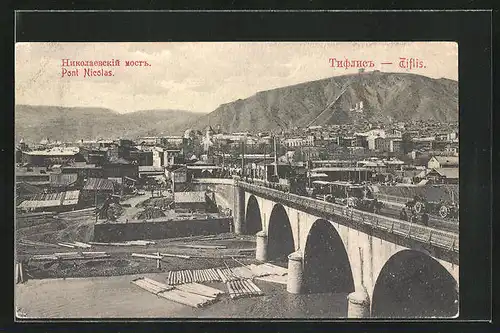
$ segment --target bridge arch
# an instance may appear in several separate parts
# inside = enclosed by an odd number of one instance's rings
[[[306,241],[304,252],[304,273],[305,291],[310,293],[331,292],[341,293],[342,292],[348,293],[354,291],[354,280],[348,255],[344,244],[335,227],[329,222],[323,219],[319,219],[314,222],[309,231]]]
[[[245,222],[245,233],[254,235],[258,232],[263,229],[262,224],[261,213],[259,205],[255,196],[251,195],[248,200],[246,211]]]
[[[412,250],[402,250],[390,257],[383,267],[375,283],[372,299],[372,317],[383,317],[387,318],[396,317],[400,318],[417,317],[453,317],[458,314],[458,284],[451,274],[437,261],[423,252]]]
[[[287,213],[282,204],[275,204],[270,215],[268,226],[268,260],[285,260],[289,254],[295,251],[295,247],[291,224]]]

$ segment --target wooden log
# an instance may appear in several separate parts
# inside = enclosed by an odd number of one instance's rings
[[[230,282],[226,282],[226,286],[229,292],[229,295],[231,299],[234,299],[236,296],[236,294]]]
[[[61,243],[57,243],[57,245],[70,248],[74,248],[75,246],[69,244]]]
[[[177,246],[190,248],[199,249],[226,249],[227,247],[223,245],[194,245],[180,244],[175,245]]]
[[[204,282],[205,276],[204,278],[203,270],[201,270],[199,271],[200,275],[200,282]]]
[[[218,276],[214,269],[212,269],[214,268],[210,269],[210,273],[212,278],[212,281],[216,281],[220,280],[218,278]]]
[[[161,257],[159,252],[157,252],[156,254],[159,258],[160,256],[160,259],[157,259],[156,263],[156,267],[157,269],[161,269],[161,259],[163,257]]]
[[[162,257],[158,255],[141,254],[136,253],[132,253],[133,258],[134,257],[137,257],[151,259],[158,259],[156,260],[160,259],[161,261]]]
[[[190,259],[191,257],[187,255],[172,254],[168,253],[160,253],[161,256],[170,257],[174,257],[186,259]]]
[[[216,268],[215,270],[217,273],[220,279],[223,283],[226,283],[227,281],[225,278],[225,277],[222,272],[219,268]]]
[[[81,242],[74,241],[73,243],[79,247],[86,248],[91,248],[91,246],[92,245]]]
[[[64,252],[60,253],[58,252],[59,253],[55,253],[52,255],[59,256],[66,256],[77,255],[80,253],[78,252]]]

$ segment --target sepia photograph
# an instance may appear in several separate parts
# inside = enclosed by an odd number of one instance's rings
[[[166,319],[170,318],[261,319],[447,319],[459,317],[459,136],[458,43],[446,41],[408,42],[235,41],[231,42],[19,42],[15,44],[15,268],[15,319]]]

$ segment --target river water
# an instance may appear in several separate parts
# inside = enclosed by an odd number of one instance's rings
[[[201,308],[193,308],[173,302],[154,295],[130,283],[136,276],[123,276],[57,279],[30,280],[22,284],[16,285],[16,307],[19,313],[25,314],[29,318],[199,318],[273,318],[277,319],[286,318],[344,318],[347,314],[347,295],[327,293],[321,294],[295,295],[287,293],[285,285],[259,281],[255,282],[265,294],[264,296],[232,300],[225,294],[219,302]],[[164,274],[148,274],[140,276],[147,276],[158,281],[164,281]],[[226,287],[221,283],[212,283],[208,285],[227,292]]]

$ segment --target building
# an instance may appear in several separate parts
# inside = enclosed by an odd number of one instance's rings
[[[301,138],[287,138],[289,139],[284,139],[282,143],[287,147],[295,147],[304,146],[304,140]]]
[[[389,152],[390,146],[390,140],[384,137],[376,137],[374,140],[374,150],[380,152]]]
[[[44,150],[24,151],[23,156],[24,161],[30,165],[35,166],[49,166],[55,164],[66,164],[76,162],[85,162],[84,157],[80,153],[80,149],[77,147],[70,147],[66,148],[62,147],[55,147],[53,148]]]
[[[59,173],[51,173],[49,176],[50,187],[53,188],[57,188],[60,190],[69,190],[67,189],[73,188],[77,185],[79,180],[78,175],[77,173],[71,173],[67,174]]]
[[[356,146],[359,147],[368,148],[368,135],[359,133],[357,133],[356,135],[355,133],[356,142]]]
[[[458,168],[459,166],[459,157],[457,156],[432,156],[428,162],[427,167],[430,169],[451,168]]]
[[[164,166],[165,160],[164,156],[165,152],[164,152],[163,148],[159,147],[154,147],[152,150],[152,166],[156,167],[160,167]]]
[[[37,185],[44,186],[50,184],[50,174],[48,173],[46,168],[38,167],[25,167],[23,168],[17,168],[15,172],[16,182],[23,182],[32,185]]]
[[[68,211],[74,209],[78,207],[80,203],[80,190],[75,190],[73,191],[69,191],[53,193],[41,193],[35,194],[27,200],[21,202],[17,207],[19,210],[32,212],[43,211],[49,212],[50,211]]]
[[[186,188],[188,181],[187,173],[187,169],[186,166],[172,165],[165,169],[165,171],[167,178],[171,180],[172,184],[172,190],[173,192],[182,191]]]
[[[184,163],[184,159],[181,155],[181,150],[179,149],[165,149],[163,155],[164,159],[163,166],[168,166],[176,164],[180,164]]]
[[[426,180],[432,184],[459,184],[459,169],[454,167],[448,168],[437,168],[427,169],[418,174],[417,178],[421,180]]]
[[[353,137],[341,137],[340,140],[340,145],[344,147],[352,147],[357,146],[357,137],[351,136]]]
[[[84,162],[77,162],[70,165],[61,166],[60,169],[62,174],[77,174],[79,180],[82,180],[94,177],[95,178],[99,178],[103,177],[104,173],[103,172],[103,168],[94,164],[88,164]]]
[[[115,193],[115,186],[112,180],[101,178],[89,178],[85,183],[82,190],[82,202],[87,205],[95,205],[96,202],[101,203]]]
[[[152,166],[153,164],[153,152],[151,151],[133,150],[131,151],[130,152],[130,160],[134,161],[140,166]]]
[[[174,199],[175,209],[197,211],[203,210],[202,211],[206,210],[206,204],[207,204],[205,192],[203,191],[193,191],[189,192],[174,192]]]
[[[311,173],[320,174],[325,174],[329,177],[323,180],[330,181],[350,181],[359,182],[366,181],[372,178],[373,171],[368,168],[360,167],[322,167],[311,170]]]
[[[114,159],[102,166],[103,172],[103,178],[119,178],[128,177],[134,179],[138,179],[138,165],[121,158],[117,158],[119,159]]]
[[[402,153],[403,151],[403,144],[402,139],[391,139],[389,143],[389,152],[398,153]]]

